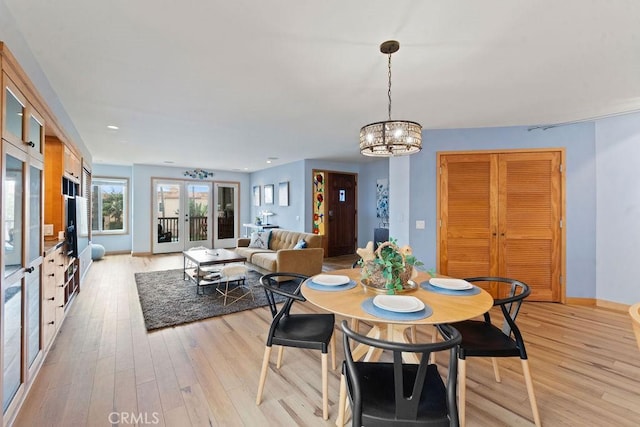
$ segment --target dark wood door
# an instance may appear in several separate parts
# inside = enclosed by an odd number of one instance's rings
[[[327,208],[328,226],[327,241],[328,239],[327,254],[330,257],[351,254],[355,253],[356,239],[356,218],[357,208],[356,204],[357,196],[357,182],[356,175],[351,174],[329,173],[327,185],[328,189],[328,204]]]

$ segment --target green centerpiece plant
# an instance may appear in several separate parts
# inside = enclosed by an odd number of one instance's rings
[[[411,285],[410,281],[414,274],[414,268],[423,265],[413,254],[410,246],[398,247],[396,239],[390,238],[389,241],[380,243],[376,251],[374,253],[372,244],[366,246],[368,248],[359,249],[358,253],[361,257],[360,264],[362,268],[361,278],[364,286],[372,288],[375,292],[390,294],[394,294],[404,292],[415,289],[415,284]]]

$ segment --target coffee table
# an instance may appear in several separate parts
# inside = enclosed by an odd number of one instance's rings
[[[195,250],[189,250],[183,251],[183,279],[195,282],[198,295],[203,286],[220,285],[220,276],[216,277],[214,271],[206,268],[207,266],[220,265],[237,262],[246,262],[246,257],[242,256],[231,250],[225,249],[199,249]],[[187,271],[191,268],[195,269],[193,275]],[[244,277],[235,281],[244,283]]]

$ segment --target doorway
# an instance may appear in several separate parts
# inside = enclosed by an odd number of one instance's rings
[[[356,228],[357,226],[357,175],[345,173],[329,172],[327,175],[327,210],[326,214],[328,219],[326,256],[331,257],[343,255],[349,255],[355,253],[357,238]]]
[[[240,226],[239,221],[239,183],[229,182],[216,182],[214,185],[214,205],[216,208],[216,219],[214,222],[214,238],[213,243],[215,248],[230,248],[235,247],[239,233]]]
[[[153,253],[162,253],[179,252],[197,246],[210,246],[212,241],[211,212],[212,182],[153,179],[153,223],[152,235],[153,245],[152,249]]]

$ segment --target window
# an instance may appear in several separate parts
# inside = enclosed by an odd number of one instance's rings
[[[113,234],[127,233],[128,185],[128,179],[124,178],[114,178],[94,177],[92,180],[91,203],[91,211],[92,215],[91,228],[94,233]]]

